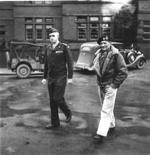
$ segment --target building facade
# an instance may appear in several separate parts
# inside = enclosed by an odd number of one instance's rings
[[[145,54],[146,58],[150,58],[150,0],[139,0],[138,7],[138,17],[137,15],[138,20],[137,37],[137,44],[140,50],[144,52],[144,56]]]
[[[56,28],[60,31],[61,40],[67,43],[69,43],[72,51],[78,51],[81,44],[88,41],[94,41],[104,34],[108,35],[111,40],[116,41],[122,41],[122,34],[118,28],[116,32],[116,25],[114,25],[114,17],[117,12],[119,8],[121,8],[122,3],[114,3],[107,1],[100,0],[92,1],[88,0],[82,1],[77,0],[75,1],[31,1],[9,2],[0,1],[0,42],[3,43],[4,41],[8,42],[12,40],[23,41],[37,42],[43,43],[48,42],[48,35],[47,30],[52,26]],[[150,26],[150,5],[148,0],[139,0],[139,12],[137,16],[139,23],[137,31],[137,38],[138,44],[146,56],[150,56],[148,52],[149,45],[150,41]]]

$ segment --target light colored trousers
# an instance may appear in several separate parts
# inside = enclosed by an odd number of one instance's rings
[[[101,105],[102,107],[100,115],[100,119],[98,127],[97,132],[98,135],[107,136],[107,135],[109,128],[115,127],[115,124],[114,109],[116,96],[117,92],[117,88],[113,88],[109,85],[107,85],[103,88],[100,88],[100,86],[98,86],[98,92],[100,100]]]

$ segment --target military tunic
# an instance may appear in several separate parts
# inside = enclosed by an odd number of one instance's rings
[[[58,112],[58,108],[60,108],[63,113],[64,113],[66,117],[70,115],[71,113],[71,112],[67,104],[66,103],[64,96],[67,79],[67,78],[71,79],[73,75],[73,64],[69,49],[67,45],[59,42],[59,44],[53,49],[50,44],[46,47],[45,56],[44,79],[48,79],[48,88],[50,99],[51,117],[51,124],[55,126],[59,126],[60,124]]]

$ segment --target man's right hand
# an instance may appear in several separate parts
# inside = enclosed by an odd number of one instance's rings
[[[45,85],[47,81],[46,79],[42,79],[42,81],[41,81],[43,85]]]

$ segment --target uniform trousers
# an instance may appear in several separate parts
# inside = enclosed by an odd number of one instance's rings
[[[114,109],[116,96],[117,92],[117,88],[113,88],[109,85],[107,85],[103,87],[98,86],[98,92],[100,100],[101,106],[102,106],[100,114],[100,119],[98,127],[97,132],[98,135],[107,136],[107,135],[109,128],[111,128],[115,127],[115,124]]]
[[[65,115],[67,118],[71,113],[71,112],[67,104],[66,103],[64,96],[65,92],[67,78],[66,74],[65,76],[61,76],[53,78],[49,78],[48,81],[48,89],[50,101],[51,117],[51,124],[55,126],[59,126],[60,124],[60,122],[58,112],[58,108],[62,109],[61,110]]]

